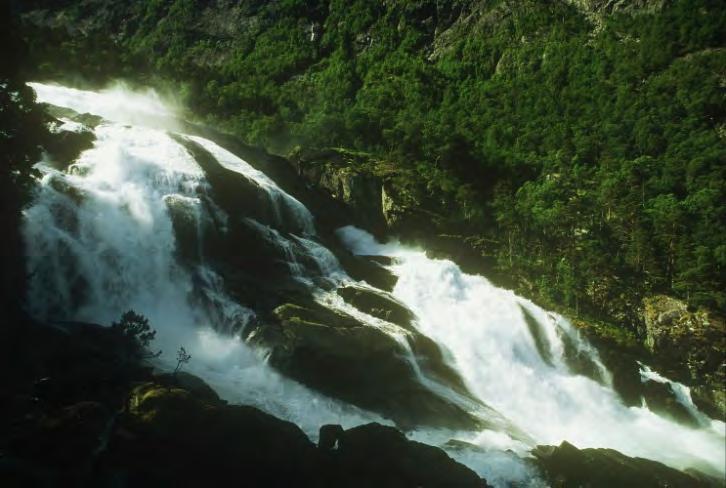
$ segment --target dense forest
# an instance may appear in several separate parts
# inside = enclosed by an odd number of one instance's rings
[[[726,11],[718,1],[698,0],[643,2],[626,8],[598,7],[598,2],[490,1],[395,1],[283,0],[275,2],[202,2],[191,0],[157,0],[146,2],[26,2],[35,11],[25,19],[35,28],[29,38],[35,77],[59,78],[72,71],[95,83],[118,77],[174,89],[192,113],[278,153],[313,148],[341,147],[375,163],[367,168],[390,179],[417,204],[440,216],[438,230],[466,235],[483,254],[494,256],[500,269],[523,277],[534,295],[577,311],[625,323],[643,295],[658,292],[678,296],[693,305],[726,311],[726,145],[724,92]]]

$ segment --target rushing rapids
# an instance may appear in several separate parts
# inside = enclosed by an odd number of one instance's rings
[[[323,423],[342,423],[345,427],[374,420],[385,422],[379,415],[331,398],[282,375],[267,364],[264,349],[247,345],[241,332],[260,319],[254,300],[245,300],[244,291],[231,294],[216,255],[227,252],[229,262],[271,261],[259,282],[285,277],[287,289],[306,291],[319,304],[379,330],[394,340],[424,389],[488,422],[476,431],[417,426],[411,436],[446,447],[452,454],[494,483],[531,480],[537,475],[521,460],[535,445],[571,442],[579,447],[610,447],[629,455],[658,460],[680,469],[694,467],[713,474],[724,474],[724,423],[709,419],[696,409],[685,386],[669,381],[642,364],[642,380],[667,383],[682,404],[698,418],[699,428],[683,426],[641,407],[626,407],[611,386],[612,379],[594,347],[584,340],[566,319],[510,292],[496,287],[482,277],[465,274],[451,261],[430,259],[422,250],[411,249],[394,242],[382,244],[360,229],[345,227],[336,232],[341,242],[355,254],[391,257],[387,267],[398,279],[391,295],[350,277],[336,256],[316,234],[314,217],[299,200],[282,190],[270,177],[211,140],[181,133],[173,112],[153,93],[130,95],[123,91],[90,92],[32,83],[40,101],[104,118],[93,130],[96,142],[70,165],[61,169],[51,161],[42,161],[36,197],[24,218],[31,279],[29,303],[34,314],[44,320],[111,323],[129,308],[145,314],[159,333],[154,347],[163,350],[159,366],[169,368],[180,345],[192,353],[191,371],[209,381],[228,401],[252,404],[298,424],[312,436]],[[387,296],[414,312],[413,331],[357,309],[335,291],[345,285]],[[410,344],[414,334],[427,336],[437,344],[447,365],[466,385],[459,388],[430,373]],[[241,199],[236,189],[222,200],[214,185],[229,180],[233,174],[251,196]],[[249,249],[230,238],[234,225],[253,236]],[[82,130],[79,124],[67,119],[55,130]],[[451,438],[468,443],[447,444]]]

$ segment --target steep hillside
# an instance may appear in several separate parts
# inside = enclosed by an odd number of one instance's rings
[[[726,229],[724,93],[726,11],[718,3],[705,0],[651,1],[400,1],[336,0],[224,1],[162,0],[122,3],[107,0],[47,1],[21,2],[37,77],[57,78],[81,76],[95,84],[117,77],[174,89],[197,116],[271,150],[313,160],[321,167],[344,165],[382,178],[409,208],[426,214],[392,229],[402,233],[464,235],[476,253],[490,258],[523,292],[576,313],[616,323],[637,333],[642,298],[658,293],[677,296],[695,307],[726,310]],[[311,149],[345,147],[344,157],[331,158]]]

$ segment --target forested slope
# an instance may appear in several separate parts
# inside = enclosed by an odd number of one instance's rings
[[[39,0],[21,2],[37,77],[58,78],[78,73],[96,83],[119,76],[149,84],[175,87],[191,110],[208,121],[279,153],[339,146],[372,163],[365,170],[383,175],[413,202],[437,216],[431,230],[468,235],[482,253],[495,257],[499,269],[521,276],[534,294],[585,313],[627,324],[641,297],[658,292],[678,296],[695,306],[726,310],[726,162],[724,112],[726,10],[720,2],[703,0],[617,2],[330,0],[231,1],[157,0],[136,3],[93,0],[53,2]]]

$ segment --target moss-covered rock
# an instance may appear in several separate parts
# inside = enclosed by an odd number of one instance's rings
[[[127,472],[127,485],[132,486],[149,486],[153,484],[164,486],[212,486],[229,482],[240,476],[251,486],[270,486],[309,485],[315,473],[315,448],[303,432],[293,424],[278,419],[252,407],[224,405],[217,401],[202,400],[187,390],[153,383],[145,383],[132,390],[129,402],[129,415],[124,421],[124,430],[117,432],[111,447],[114,456],[109,461],[113,469],[122,469]]]
[[[710,415],[716,418],[726,418],[726,396],[723,386],[726,381],[726,359],[723,354],[726,349],[726,326],[723,318],[713,313],[709,313],[703,310],[690,311],[684,302],[665,295],[656,295],[643,299],[642,332],[645,346],[653,355],[657,368],[671,378],[694,387],[694,401]]]
[[[200,378],[187,372],[180,371],[175,373],[164,373],[156,376],[154,380],[163,386],[174,388],[180,388],[186,390],[198,399],[212,403],[218,403],[222,401],[216,391]]]
[[[333,149],[329,149],[324,151],[306,152],[298,150],[291,154],[290,160],[301,178],[334,200],[343,204],[358,224],[375,231],[381,231],[385,227],[382,209],[382,180],[375,172],[376,162],[368,155]]]

